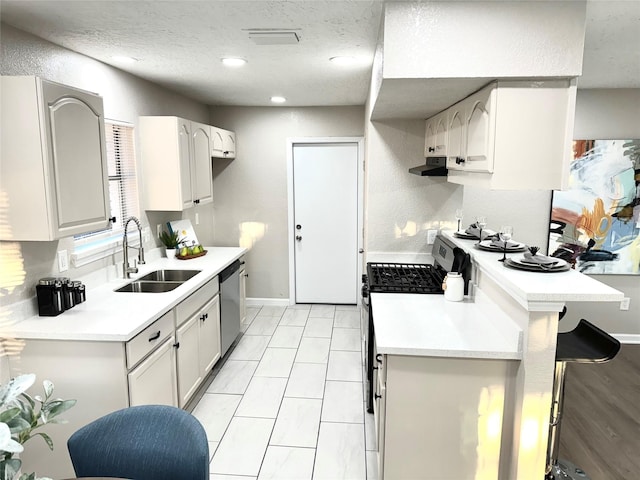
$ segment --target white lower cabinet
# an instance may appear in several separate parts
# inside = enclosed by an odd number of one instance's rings
[[[404,355],[379,355],[374,377],[374,418],[378,451],[378,479],[392,479],[419,478],[424,480],[489,478],[493,479],[502,478],[499,468],[502,445],[503,423],[505,396],[515,374],[514,362],[506,360],[410,356]]]
[[[177,406],[176,371],[175,338],[172,334],[165,342],[128,374],[129,394],[130,406],[150,404],[157,404]]]
[[[198,290],[176,307],[176,322],[178,393],[180,407],[184,407],[191,398],[213,366],[221,356],[220,331],[219,283],[217,276]]]
[[[77,405],[63,416],[67,423],[56,426],[47,432],[52,437],[56,450],[52,453],[44,442],[35,442],[21,454],[24,470],[44,472],[51,478],[74,478],[74,471],[68,456],[60,454],[70,436],[81,427],[102,416],[119,409],[143,404],[160,404],[184,407],[193,396],[220,357],[219,277],[215,277],[172,309],[164,314],[127,342],[79,340],[46,340],[32,339],[20,341],[21,351],[16,355],[9,355],[7,359],[11,376],[34,372],[39,382],[48,379],[55,384],[55,394],[67,399],[77,399]]]

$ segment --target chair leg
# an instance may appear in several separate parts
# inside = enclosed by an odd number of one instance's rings
[[[558,462],[558,456],[560,441],[560,435],[563,405],[564,399],[564,385],[566,370],[566,362],[556,362],[555,366],[551,414],[550,419],[548,447],[547,450],[547,463],[545,471],[545,479],[550,480],[554,479],[553,468]]]

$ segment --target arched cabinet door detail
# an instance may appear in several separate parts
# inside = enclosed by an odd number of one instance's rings
[[[20,77],[2,76],[2,157],[0,177],[0,188],[6,196],[6,223],[0,230],[0,240],[49,241],[106,228],[109,224],[110,208],[103,102],[101,97],[93,93],[47,81],[37,77]]]

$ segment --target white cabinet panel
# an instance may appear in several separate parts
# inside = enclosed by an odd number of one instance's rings
[[[199,329],[199,320],[197,316],[194,316],[177,329],[176,334],[176,340],[178,345],[177,358],[179,406],[183,407],[195,392],[202,379],[200,364]]]
[[[2,77],[2,98],[1,121],[2,125],[0,187],[6,195],[5,203],[7,222],[0,229],[0,240],[52,240],[107,227],[110,214],[103,106],[102,98],[94,94],[34,77]]]
[[[447,153],[447,168],[450,169],[460,168],[459,166],[465,161],[463,152],[464,144],[464,136],[465,132],[464,127],[464,112],[459,106],[456,108],[452,108],[449,115],[448,138]]]
[[[128,374],[130,406],[150,404],[158,404],[178,406],[176,391],[176,370],[174,340],[173,334],[147,358]]]
[[[246,319],[246,287],[247,275],[243,259],[241,257],[241,265],[239,273],[239,293],[240,315],[240,323],[243,324]]]
[[[199,338],[200,364],[200,369],[204,377],[221,357],[220,318],[220,298],[217,294],[216,297],[205,306],[198,318],[200,323]]]
[[[213,183],[211,163],[211,128],[207,125],[173,116],[164,117],[140,117],[140,139],[143,168],[145,179],[144,186],[145,210],[181,211],[198,204],[210,203],[212,199]]]
[[[235,132],[216,127],[211,127],[211,156],[217,158],[235,158],[236,154],[236,137]]]

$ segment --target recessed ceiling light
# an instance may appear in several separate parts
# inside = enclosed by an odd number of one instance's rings
[[[272,96],[271,98],[271,102],[274,103],[282,103],[286,102],[286,98],[281,96]]]
[[[356,61],[355,57],[351,56],[337,56],[329,58],[331,59],[329,60],[336,65],[345,66],[353,65]]]
[[[112,59],[118,62],[131,64],[135,63],[139,60],[137,59],[132,57],[124,56],[113,56]]]
[[[242,66],[246,64],[247,62],[245,59],[236,57],[230,57],[226,58],[222,58],[222,62],[225,66],[236,67]]]

